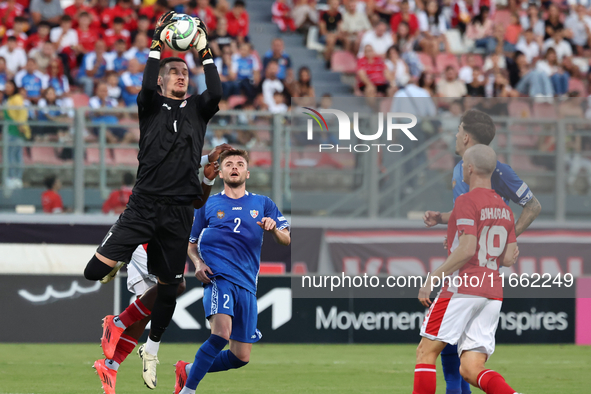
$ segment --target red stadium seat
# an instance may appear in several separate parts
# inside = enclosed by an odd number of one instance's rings
[[[55,148],[51,147],[30,147],[31,157],[31,162],[35,164],[39,164],[60,165],[64,162],[58,158],[55,151]]]
[[[583,81],[579,79],[571,78],[569,81],[568,91],[571,92],[575,91],[579,92],[579,96],[581,97],[585,97],[589,94],[587,94],[587,89]]]
[[[236,107],[236,106],[244,104],[247,100],[248,99],[244,96],[240,95],[233,95],[228,98],[228,107],[231,109]]]
[[[418,57],[421,63],[424,67],[424,71],[427,72],[431,73],[436,72],[436,68],[433,64],[433,60],[431,56],[425,53],[421,52],[417,52]]]
[[[122,148],[113,148],[113,157],[115,165],[136,166],[139,164],[137,159],[138,149]]]
[[[267,168],[271,166],[272,162],[272,151],[252,151],[248,153],[250,157],[250,162],[253,166],[258,167],[263,167]]]
[[[86,151],[86,164],[99,164],[100,162],[100,153],[99,148],[87,148]],[[110,165],[110,164],[114,164],[114,161],[112,156],[111,149],[106,149],[105,152],[105,164]]]
[[[482,68],[484,64],[484,60],[483,57],[477,54],[472,54],[473,58],[474,56],[475,64],[476,66]],[[467,65],[467,60],[470,55],[466,54],[463,54],[460,59],[460,63],[462,67]]]
[[[346,51],[336,51],[332,54],[331,63],[331,70],[335,72],[340,72],[348,74],[352,74],[356,73],[357,69],[357,60],[354,55]]]
[[[456,55],[445,53],[440,53],[436,59],[436,68],[438,73],[443,74],[448,66],[453,66],[457,72],[460,67],[458,59]]]
[[[82,93],[73,93],[72,95],[71,93],[71,98],[74,104],[75,108],[83,107],[87,107],[89,103],[89,98],[86,94]]]

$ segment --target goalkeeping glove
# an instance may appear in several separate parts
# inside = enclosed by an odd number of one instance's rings
[[[157,22],[156,25],[150,50],[153,51],[153,50],[158,51],[162,51],[163,41],[161,36],[164,29],[175,22],[177,20],[175,19],[176,13],[173,11],[169,11],[161,16]]]

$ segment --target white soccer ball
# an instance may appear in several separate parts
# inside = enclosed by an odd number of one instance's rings
[[[175,16],[176,22],[168,26],[162,31],[161,40],[167,44],[172,49],[178,51],[187,51],[196,45],[200,35],[201,35],[198,29],[199,23],[197,19],[185,14],[178,14]]]

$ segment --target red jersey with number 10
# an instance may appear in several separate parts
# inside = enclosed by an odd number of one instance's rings
[[[498,194],[492,189],[476,188],[469,192],[458,197],[448,223],[447,239],[449,255],[459,246],[459,237],[463,234],[475,235],[477,239],[477,246],[475,255],[461,268],[451,275],[452,279],[456,276],[461,277],[461,286],[459,278],[455,280],[456,287],[453,283],[446,289],[452,293],[474,295],[494,299],[502,299],[503,291],[501,280],[498,273],[501,262],[496,260],[504,251],[507,244],[516,242],[514,218],[512,211]]]

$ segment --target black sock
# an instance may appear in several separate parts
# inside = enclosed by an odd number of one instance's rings
[[[109,266],[100,260],[94,255],[85,268],[84,275],[86,279],[94,281],[100,280],[111,272],[114,268]]]
[[[150,339],[155,342],[160,342],[162,335],[168,326],[172,318],[175,309],[178,284],[166,285],[158,283],[158,293],[151,315],[151,328],[149,336]]]

